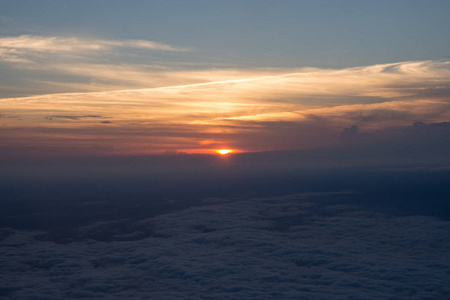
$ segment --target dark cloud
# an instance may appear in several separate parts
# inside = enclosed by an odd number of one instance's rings
[[[394,127],[377,131],[371,133],[359,134],[354,130],[350,133],[351,129],[345,129],[342,133],[342,137],[352,135],[352,148],[363,153],[365,149],[371,149],[376,151],[380,151],[380,155],[392,154],[414,156],[426,158],[432,158],[433,155],[439,155],[444,156],[450,153],[450,122],[434,123],[429,124],[419,121],[410,126]]]
[[[18,119],[21,117],[13,115],[0,114],[0,118],[7,118],[14,119]]]
[[[229,143],[238,149],[254,151],[259,151],[267,149],[267,145],[270,144],[273,150],[298,149],[308,149],[326,146],[334,143],[338,141],[338,135],[340,129],[319,118],[309,118],[301,122],[297,121],[241,121],[236,125],[242,128],[236,133],[226,131],[220,135],[220,139],[231,142]]]
[[[168,150],[164,151],[163,155],[165,156],[169,156],[184,155],[188,155],[188,153],[182,151],[172,150]]]
[[[345,128],[342,132],[340,136],[342,140],[346,141],[356,139],[358,135],[358,132],[359,128],[355,125],[354,125],[349,128]]]
[[[76,120],[90,118],[100,118],[103,116],[95,115],[52,115],[44,118],[47,119],[52,120],[53,118],[58,119],[67,119]]]
[[[373,110],[361,111],[353,111],[348,113],[347,116],[348,119],[358,123],[372,123],[385,121],[389,121],[399,119],[404,120],[412,117],[411,113],[407,111],[403,111],[383,109],[371,109]]]

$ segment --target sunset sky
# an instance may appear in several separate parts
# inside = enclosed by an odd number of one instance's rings
[[[343,130],[356,124],[361,133],[411,125],[416,122],[437,123],[450,120],[450,41],[448,37],[450,1],[150,1],[96,1],[89,2],[67,1],[1,1],[0,24],[0,154],[3,158],[87,155],[139,155],[181,152],[214,154],[217,149],[232,149],[236,152],[310,149],[338,143]]]
[[[12,0],[0,0],[0,299],[237,299],[281,300],[286,299],[450,299],[450,43],[450,0]]]

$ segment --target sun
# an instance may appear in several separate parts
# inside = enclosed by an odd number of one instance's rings
[[[224,155],[229,154],[233,152],[233,150],[229,149],[221,149],[217,150],[217,153],[221,154],[219,155]]]

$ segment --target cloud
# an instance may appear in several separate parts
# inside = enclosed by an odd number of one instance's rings
[[[101,45],[117,47],[121,47],[138,48],[155,50],[168,51],[188,51],[188,49],[184,48],[175,47],[165,44],[157,42],[152,41],[140,40],[135,40],[115,41],[101,40],[97,42]]]
[[[8,62],[13,64],[17,67],[26,67],[31,64],[36,67],[42,64],[41,68],[55,60],[63,58],[70,61],[84,59],[90,54],[103,53],[122,48],[127,49],[139,49],[155,51],[163,51],[178,52],[189,51],[185,48],[175,47],[162,43],[152,41],[140,40],[107,40],[70,37],[42,36],[30,35],[22,35],[17,37],[0,37],[0,61]]]
[[[0,118],[6,118],[4,119],[13,118],[18,118],[18,116],[10,115],[0,114]]]
[[[101,116],[97,115],[54,115],[44,118],[51,120],[55,118],[56,119],[64,119],[77,120],[87,118],[101,118]]]
[[[0,88],[0,93],[16,95],[33,93],[37,94],[66,91],[92,91],[155,86],[165,85],[164,75],[155,73],[161,70],[161,66],[154,65],[150,67],[147,65],[149,61],[155,61],[155,56],[160,64],[164,62],[164,53],[171,52],[179,55],[183,52],[190,52],[187,48],[176,47],[166,44],[152,41],[140,40],[109,40],[89,38],[24,35],[16,37],[0,37],[0,60],[5,68],[1,73],[8,76],[8,85]],[[146,63],[135,63],[141,61]],[[190,81],[181,81],[185,83]]]
[[[358,157],[367,157],[396,158],[399,160],[412,157],[418,159],[416,163],[424,165],[431,162],[437,162],[444,157],[442,164],[446,166],[450,152],[450,139],[446,138],[450,135],[450,122],[433,123],[429,124],[422,122],[416,122],[408,126],[401,126],[381,129],[373,132],[358,133],[354,126],[349,129],[344,129],[341,135],[342,141],[344,142],[342,150]]]
[[[0,37],[0,53],[19,56],[28,53],[25,51],[49,53],[47,52],[58,53],[71,52],[96,51],[107,50],[114,47],[136,48],[165,51],[185,51],[188,49],[173,47],[169,45],[152,41],[140,40],[125,40],[121,41],[115,40],[109,40],[89,39],[70,37],[72,38],[58,37],[51,37],[27,35],[23,35],[18,37]]]
[[[212,299],[232,298],[237,299],[339,299],[356,298],[360,299],[413,298],[446,298],[450,292],[446,284],[449,279],[449,241],[444,238],[450,229],[448,222],[422,216],[396,217],[352,207],[342,202],[343,193],[318,193],[249,199],[182,210],[148,219],[129,219],[100,222],[77,228],[73,239],[61,244],[41,240],[45,232],[10,230],[4,233],[1,241],[3,254],[0,258],[2,288],[0,295],[7,298],[21,299],[36,297],[50,299],[73,298],[143,299],[175,299],[198,298],[207,295]]]
[[[163,50],[163,52],[185,52],[189,49],[175,47],[150,41],[132,40],[110,40],[57,37],[49,37],[25,35],[18,37],[8,37],[0,38],[0,60],[12,62],[7,67],[25,71],[19,82],[28,81],[27,87],[34,86],[35,93],[42,94],[49,91],[93,91],[160,87],[187,88],[194,89],[193,83],[197,88],[213,86],[222,88],[228,85],[233,85],[245,92],[245,88],[250,88],[254,98],[266,94],[274,96],[276,101],[288,104],[300,100],[305,104],[337,104],[344,99],[362,103],[380,102],[380,98],[404,97],[428,94],[434,98],[440,95],[443,99],[448,92],[448,87],[439,84],[439,79],[449,75],[448,61],[432,61],[406,62],[351,68],[338,70],[310,68],[251,69],[244,70],[229,68],[207,68],[196,65],[186,66],[174,65],[162,56],[156,56],[155,51],[145,52],[131,50]],[[193,58],[188,56],[179,58],[189,61]],[[274,85],[280,85],[276,90],[270,87]],[[274,94],[282,89],[282,93]]]
[[[19,98],[4,98],[0,100],[5,114],[17,115],[20,119],[12,120],[4,132],[3,145],[11,145],[20,138],[22,146],[35,143],[35,137],[41,134],[40,145],[50,145],[57,140],[66,143],[89,145],[96,149],[106,145],[118,153],[156,153],[168,150],[178,150],[188,152],[209,152],[214,147],[224,147],[249,151],[303,149],[325,146],[338,141],[343,129],[355,125],[363,132],[371,132],[397,126],[406,126],[415,122],[436,123],[450,120],[450,103],[445,95],[450,88],[449,61],[422,61],[418,62],[404,62],[337,70],[323,69],[296,69],[286,73],[279,73],[287,70],[232,70],[172,71],[163,70],[160,76],[169,79],[183,78],[194,83],[143,89],[130,89],[100,92],[51,94]],[[88,118],[59,124],[46,122],[43,118],[50,116],[107,116],[114,119],[115,126],[102,127]],[[106,138],[100,140],[96,138],[100,133]],[[213,145],[204,141],[214,141]]]
[[[349,128],[344,128],[344,129],[341,134],[341,139],[345,141],[354,139],[358,136],[358,132],[359,128],[355,125],[354,125]]]

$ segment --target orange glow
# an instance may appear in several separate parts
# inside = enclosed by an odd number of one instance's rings
[[[221,149],[219,150],[216,151],[221,155],[224,155],[232,153],[233,151],[229,149]]]
[[[449,102],[440,95],[429,96],[435,87],[449,85],[449,62],[422,61],[368,66],[345,69],[283,69],[244,71],[215,70],[210,76],[207,70],[192,74],[187,71],[171,73],[157,69],[144,76],[147,69],[125,70],[120,66],[108,76],[109,65],[102,68],[74,65],[74,71],[58,69],[65,72],[87,76],[98,76],[86,70],[94,70],[112,82],[124,78],[129,79],[133,76],[146,83],[161,77],[163,87],[119,90],[122,86],[106,88],[102,85],[97,87],[100,92],[58,93],[10,98],[0,98],[0,157],[7,151],[13,155],[25,151],[37,156],[74,154],[80,151],[86,155],[142,155],[161,154],[170,149],[191,154],[211,154],[226,158],[242,152],[305,149],[321,147],[338,140],[338,129],[362,122],[359,116],[375,121],[364,121],[364,130],[369,132],[389,127],[410,125],[417,120],[426,120],[430,122],[444,122],[450,120]],[[380,118],[380,112],[390,112],[399,118]],[[416,86],[419,82],[424,89],[430,89],[426,97]],[[309,101],[309,99],[340,99],[335,101]],[[380,101],[370,102],[364,97],[374,97]],[[316,124],[317,120],[326,120],[326,125]],[[124,81],[123,86],[128,87],[129,83]],[[392,68],[395,72],[384,72]],[[361,97],[361,101],[351,100]]]

